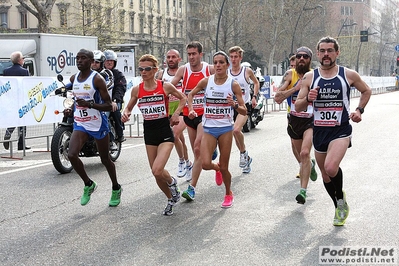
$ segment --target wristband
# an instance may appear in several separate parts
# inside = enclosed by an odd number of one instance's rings
[[[312,103],[313,102],[309,100],[308,96],[307,94],[306,99],[308,103]]]
[[[238,109],[239,105],[240,104],[236,103],[233,108],[236,109]]]

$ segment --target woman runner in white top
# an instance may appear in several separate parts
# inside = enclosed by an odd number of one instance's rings
[[[232,206],[233,202],[233,194],[231,190],[231,175],[228,169],[229,162],[232,143],[233,117],[233,108],[242,115],[246,114],[247,110],[242,95],[241,89],[238,83],[229,77],[227,72],[229,65],[228,57],[226,53],[219,51],[214,54],[213,59],[215,74],[202,79],[192,91],[188,94],[188,100],[189,118],[192,119],[197,115],[192,106],[193,98],[199,91],[205,90],[204,105],[204,113],[202,119],[204,134],[201,143],[200,151],[203,170],[211,170],[220,171],[222,180],[217,179],[221,177],[216,174],[216,183],[219,185],[224,182],[226,190],[224,201],[221,208],[228,208]],[[218,144],[220,151],[219,163],[217,164],[212,162],[212,154]],[[232,99],[234,94],[236,98],[236,101]]]

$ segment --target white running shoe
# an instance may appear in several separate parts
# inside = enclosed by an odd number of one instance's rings
[[[247,167],[246,166],[248,163],[248,153],[246,150],[244,153],[240,153],[240,157],[239,166],[241,168]]]
[[[183,161],[179,161],[178,168],[178,170],[177,177],[180,178],[184,177],[186,174],[186,165],[184,159]]]
[[[242,169],[242,173],[246,173],[246,174],[251,172],[251,168],[252,158],[248,156],[248,161],[247,165],[244,165],[246,166]]]
[[[187,182],[190,182],[192,178],[192,172],[193,164],[190,160],[190,162],[186,164],[186,173],[185,177]]]

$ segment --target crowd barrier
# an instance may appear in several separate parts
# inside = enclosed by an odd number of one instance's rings
[[[23,125],[27,125],[26,139],[46,138],[46,151],[50,151],[51,138],[59,122],[62,118],[62,113],[57,117],[54,113],[54,109],[62,110],[62,98],[58,97],[51,97],[56,87],[55,78],[26,77],[22,78],[14,78],[0,77],[0,104],[5,112],[0,121],[0,145],[3,146],[7,126],[17,127]],[[276,103],[273,98],[278,86],[282,80],[282,76],[265,76],[266,83],[261,89],[261,93],[266,97],[264,107],[266,113],[288,110],[286,101],[280,104]],[[396,82],[396,77],[361,77],[372,89],[372,94],[377,94],[386,93],[398,89]],[[143,130],[142,125],[143,121],[142,116],[137,106],[133,110],[131,120],[125,124],[125,137],[130,138],[143,137]],[[17,147],[18,135],[17,128],[7,142],[10,142],[9,156],[3,156],[3,158],[13,158],[13,147]],[[22,86],[26,91],[22,94],[27,98],[21,100],[17,92],[12,98],[6,94],[11,94],[10,84],[16,86]],[[140,82],[140,78],[128,79],[127,91],[125,95],[125,104],[129,100],[132,87]],[[351,97],[359,97],[360,93],[355,89],[351,89]],[[20,99],[15,101],[19,103],[19,110],[14,110],[16,105],[8,99]],[[26,116],[25,122],[21,124],[20,116]],[[34,113],[34,108],[39,109]],[[23,105],[24,102],[28,102],[28,104]],[[34,84],[40,82],[38,86]],[[25,150],[22,155],[25,156]],[[11,113],[15,114],[10,116]],[[18,90],[14,90],[14,93]]]

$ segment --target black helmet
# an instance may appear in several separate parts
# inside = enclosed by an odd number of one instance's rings
[[[117,54],[112,50],[105,50],[104,53],[105,56],[105,60],[112,60],[116,63],[114,63],[114,67],[116,67],[117,61]]]

